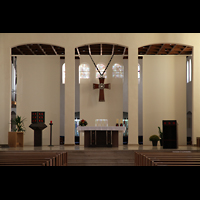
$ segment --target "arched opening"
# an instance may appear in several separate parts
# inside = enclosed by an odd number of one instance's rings
[[[150,145],[149,136],[156,134],[159,135],[158,126],[162,127],[162,120],[171,119],[177,120],[178,126],[178,142],[182,145],[191,144],[192,139],[191,136],[191,131],[192,127],[187,128],[186,124],[191,126],[192,122],[192,118],[188,117],[188,113],[192,112],[192,58],[193,47],[185,44],[167,43],[156,44],[146,45],[138,48],[138,54],[142,59],[142,67],[140,71],[141,75],[140,84],[144,85],[141,89],[139,86],[139,102],[144,102],[140,104],[138,110],[142,110],[142,116],[139,120],[139,131],[142,138],[143,136],[143,144]]]
[[[53,143],[56,144],[61,144],[60,134],[64,135],[64,129],[61,125],[63,109],[65,109],[60,105],[64,105],[64,95],[62,85],[62,61],[65,55],[65,48],[52,44],[30,43],[32,44],[25,44],[16,46],[11,48],[12,70],[12,76],[11,80],[12,90],[11,100],[12,110],[13,115],[14,113],[28,119],[25,122],[27,132],[31,132],[28,127],[31,122],[30,115],[31,117],[31,111],[36,111],[40,110],[46,112],[45,119],[46,125],[51,120],[55,122],[54,130]],[[32,133],[28,134],[25,134],[25,145],[32,145],[32,141],[31,137]],[[49,139],[47,134],[43,134],[46,139],[47,140],[43,140],[48,143]],[[55,95],[55,102],[52,101]],[[55,82],[54,80],[60,80],[59,82]],[[59,103],[63,100],[63,104]],[[23,108],[27,106],[27,109],[23,109]]]
[[[88,92],[86,88],[90,88],[92,83],[98,83],[99,73],[91,61],[90,56],[95,60],[95,63],[101,73],[105,70],[107,65],[109,61],[113,54],[114,55],[113,59],[104,74],[105,78],[105,84],[107,79],[111,82],[112,78],[114,81],[110,84],[114,84],[121,81],[121,88],[122,94],[121,94],[122,98],[126,99],[125,106],[122,104],[126,109],[125,110],[121,107],[122,111],[120,117],[116,116],[114,120],[114,126],[116,123],[116,119],[119,118],[123,120],[124,126],[128,126],[128,107],[127,103],[128,95],[128,90],[125,85],[126,91],[124,92],[123,88],[124,82],[128,86],[128,61],[127,63],[128,55],[128,47],[122,46],[117,44],[99,43],[95,44],[86,44],[82,46],[75,48],[75,59],[80,61],[77,67],[85,63],[89,64],[90,72],[90,80],[93,80],[89,85],[85,87],[85,93]],[[78,115],[78,119],[83,118],[86,120],[89,120],[89,124],[94,123],[95,127],[95,122],[104,120],[108,121],[108,127],[113,122],[108,120],[108,114],[105,114],[105,118],[103,113],[98,118],[94,118],[92,122],[90,122],[90,119],[85,119],[83,112],[80,111],[82,106],[82,100],[80,100],[83,88],[83,84],[87,84],[87,79],[82,79],[80,76],[75,79],[79,81],[80,84],[76,84],[79,88],[79,94],[76,93],[76,102],[80,102]],[[91,89],[91,94],[87,93],[90,97],[89,102],[91,99],[90,106],[94,106],[94,111],[100,104],[101,106],[105,103],[99,104],[97,101],[98,97],[98,90],[96,93],[97,95],[94,95],[95,91]],[[114,61],[117,56],[121,58],[121,62]],[[109,100],[107,96],[109,92],[105,93],[105,102]],[[76,121],[75,127],[78,127],[79,120],[75,119]],[[128,128],[124,135],[128,136]],[[76,130],[75,133],[78,137],[78,133]],[[115,88],[111,86],[111,90]],[[123,93],[127,93],[125,97]],[[99,112],[93,112],[94,114]],[[112,104],[114,102],[109,102]],[[127,145],[128,140],[126,140]],[[79,72],[77,75],[81,73]]]

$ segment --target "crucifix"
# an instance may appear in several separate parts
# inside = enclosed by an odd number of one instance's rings
[[[104,102],[105,101],[104,96],[104,89],[111,89],[111,84],[110,83],[106,84],[104,84],[105,78],[104,77],[100,77],[99,80],[99,84],[95,84],[94,82],[93,87],[93,89],[99,89],[99,102]]]
[[[94,82],[93,86],[93,89],[99,89],[99,102],[103,102],[105,101],[104,94],[104,89],[111,89],[111,85],[110,83],[106,84],[104,84],[105,78],[103,76],[107,69],[114,55],[114,52],[107,66],[103,72],[102,74],[94,62],[90,54],[89,54],[91,59],[93,62],[95,66],[95,67],[99,73],[99,75],[100,73],[99,84],[95,84]]]

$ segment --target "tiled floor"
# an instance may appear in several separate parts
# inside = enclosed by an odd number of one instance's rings
[[[35,151],[48,150],[65,150],[70,151],[70,150],[74,151],[75,150],[96,151],[103,151],[108,150],[108,151],[127,150],[157,150],[166,151],[170,150],[178,151],[176,150],[185,151],[200,151],[200,147],[188,145],[189,146],[178,146],[178,148],[176,149],[162,149],[164,148],[160,146],[154,147],[155,146],[131,145],[125,145],[117,147],[105,147],[93,148],[76,145],[74,146],[69,146],[59,145],[57,146],[50,147],[48,146],[43,146],[39,147],[29,146],[20,147],[0,148],[0,151],[23,151],[23,150],[27,151],[31,150]]]

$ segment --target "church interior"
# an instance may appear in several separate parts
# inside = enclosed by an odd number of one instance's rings
[[[55,154],[63,161],[51,160],[42,165],[64,164],[68,166],[85,165],[89,166],[126,165],[164,165],[167,161],[169,165],[200,165],[200,152],[200,130],[199,123],[200,113],[199,96],[200,79],[199,60],[200,47],[199,43],[200,33],[0,33],[0,89],[1,93],[0,100],[0,165],[4,163],[5,155],[1,158],[1,152],[12,157],[15,151],[22,154],[43,152]],[[19,116],[24,119],[23,124],[24,129],[21,133],[16,131],[16,127],[20,127],[14,121]],[[158,136],[156,147],[151,139],[152,134]],[[87,120],[87,126],[80,126],[81,119]],[[191,153],[191,160],[185,160],[188,153]],[[142,156],[151,161],[141,162]],[[165,160],[169,157],[175,157],[171,160]],[[152,158],[155,154],[158,160]],[[177,163],[181,154],[181,160]]]

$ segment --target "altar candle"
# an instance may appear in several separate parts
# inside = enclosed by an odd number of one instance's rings
[[[123,121],[122,118],[120,122],[122,125]]]
[[[119,119],[116,119],[116,124],[118,124]]]

